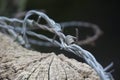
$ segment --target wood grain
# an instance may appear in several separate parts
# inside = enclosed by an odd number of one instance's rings
[[[13,39],[8,36],[4,35],[5,34],[0,33],[0,80],[100,80],[100,79],[96,73],[91,67],[84,63],[78,62],[77,60],[73,59],[69,59],[69,58],[64,56],[63,54],[57,55],[54,53],[41,53],[36,51],[28,50],[24,48],[15,42],[14,43]]]

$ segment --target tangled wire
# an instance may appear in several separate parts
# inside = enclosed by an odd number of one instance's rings
[[[82,58],[93,68],[94,68],[98,75],[100,76],[101,80],[114,80],[111,74],[112,73],[106,72],[113,64],[112,62],[108,67],[104,68],[97,62],[95,58],[91,53],[86,50],[85,50],[78,45],[85,44],[86,44],[96,40],[101,33],[101,32],[97,26],[93,24],[89,23],[81,22],[72,22],[60,23],[60,24],[55,22],[55,21],[51,19],[45,14],[41,12],[33,10],[32,10],[28,12],[27,12],[25,16],[24,20],[22,20],[14,18],[0,17],[0,31],[6,34],[10,34],[18,43],[27,48],[30,48],[31,44],[36,44],[40,46],[42,45],[47,46],[53,46],[60,47],[60,48],[73,53],[78,56]],[[95,33],[96,34],[92,37],[82,41],[78,41],[76,45],[75,41],[76,37],[69,35],[64,35],[62,31],[63,26],[65,28],[69,26],[84,26],[89,28],[90,25],[93,29]],[[48,31],[55,34],[54,39],[52,38],[47,37],[47,36],[40,34],[34,32],[33,29],[40,29]],[[30,16],[34,15],[34,14],[39,16],[37,21],[29,19]],[[43,25],[39,23],[41,18],[43,18],[47,23],[47,25]],[[33,39],[32,39],[28,36],[33,36],[38,38],[42,40],[45,40],[45,43],[44,41],[40,41]],[[59,39],[59,40],[56,39],[56,35]]]

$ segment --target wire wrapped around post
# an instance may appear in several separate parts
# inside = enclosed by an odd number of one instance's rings
[[[45,14],[41,12],[33,10],[29,11],[28,11],[25,16],[24,20],[21,20],[13,18],[0,17],[0,29],[3,29],[4,31],[5,32],[11,34],[11,36],[13,36],[16,41],[18,41],[19,44],[23,45],[23,46],[28,48],[29,46],[30,48],[30,43],[32,42],[37,43],[37,40],[32,39],[28,36],[26,35],[34,36],[40,39],[50,42],[45,44],[46,46],[50,46],[50,43],[60,48],[73,53],[78,56],[84,59],[86,62],[88,64],[96,71],[99,76],[100,76],[101,80],[114,80],[112,76],[109,72],[105,72],[114,64],[112,62],[108,67],[104,69],[101,64],[99,64],[95,58],[91,53],[86,50],[85,50],[80,46],[76,44],[74,44],[74,39],[75,37],[68,35],[64,35],[61,28],[60,24],[55,22],[55,21],[51,19]],[[41,34],[36,33],[31,30],[31,28],[34,28],[35,26],[39,28],[40,29],[46,30],[52,33],[53,33],[59,37],[59,41],[55,40],[53,42],[53,39]],[[42,25],[38,23],[40,21],[35,21],[28,18],[33,15],[34,15],[34,14],[39,16],[40,19],[40,17],[42,18],[46,21],[48,25],[46,26],[47,25]],[[72,25],[80,25],[80,22],[79,23],[79,24],[78,24],[74,22],[73,21]],[[98,29],[97,34],[98,35],[100,35],[100,31]],[[39,44],[42,45],[44,45],[41,43],[45,43],[40,41],[39,40]],[[69,25],[65,24],[62,23],[63,26],[67,26]],[[96,35],[92,38],[96,39],[97,38]],[[94,28],[96,28],[95,26],[94,24]],[[88,24],[83,24],[86,25]],[[14,26],[13,24],[14,22]],[[92,23],[91,25],[93,25]]]

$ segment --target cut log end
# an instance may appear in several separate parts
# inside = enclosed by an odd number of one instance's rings
[[[69,58],[64,56],[63,54],[57,55],[54,53],[42,53],[35,51],[28,50],[19,45],[15,42],[9,37],[1,33],[0,34],[0,80],[100,80],[100,79],[96,72],[91,67],[84,63],[78,62],[77,60],[73,59],[69,59]]]

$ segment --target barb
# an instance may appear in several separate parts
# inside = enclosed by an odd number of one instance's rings
[[[70,22],[64,22],[60,23],[62,27],[67,28],[68,27],[72,27],[76,26],[79,27],[92,28],[94,32],[94,35],[90,37],[85,39],[86,40],[79,41],[79,39],[76,43],[79,45],[82,45],[91,44],[91,42],[95,42],[99,37],[100,35],[101,37],[102,32],[97,25],[91,23],[78,21],[74,21]]]
[[[47,15],[41,12],[33,10],[32,10],[28,12],[27,12],[25,17],[24,20],[14,19],[14,18],[12,19],[4,17],[0,17],[0,30],[4,29],[5,30],[10,34],[7,35],[11,34],[14,38],[16,38],[18,42],[19,43],[25,47],[31,47],[27,45],[31,45],[31,43],[36,44],[37,40],[33,39],[32,39],[27,35],[34,36],[40,39],[45,40],[45,42],[48,41],[45,45],[48,46],[52,46],[49,44],[54,44],[54,46],[60,47],[60,48],[73,53],[78,56],[82,58],[93,68],[94,68],[98,75],[100,76],[101,80],[113,80],[113,78],[111,74],[105,71],[108,70],[112,65],[109,66],[104,69],[101,64],[99,64],[93,55],[89,52],[85,50],[79,46],[75,44],[74,45],[74,41],[75,37],[70,35],[64,35],[62,32],[60,24],[59,24],[55,22],[53,21],[55,20],[50,19]],[[86,27],[89,27],[87,26],[91,25],[94,30],[96,34],[96,35],[93,36],[92,40],[86,40],[89,42],[93,40],[94,41],[97,37],[98,39],[98,34],[99,36],[101,32],[100,31],[97,27],[96,25],[92,24],[88,23],[90,24],[80,22],[73,22],[69,24],[67,23],[62,23],[61,25],[65,27],[69,26],[82,25]],[[31,28],[35,29],[34,28],[35,26],[39,28],[40,29],[46,30],[53,33],[57,36],[59,37],[59,41],[55,40],[53,42],[53,39],[41,34],[38,34],[32,31]],[[46,21],[48,26],[39,24],[39,18],[38,21],[31,20],[28,18],[34,14],[37,15],[42,18]],[[39,41],[39,45],[44,45],[41,43],[45,43],[42,41]],[[13,25],[14,24],[8,24],[11,23],[17,23]],[[20,37],[16,36],[19,34]],[[85,42],[83,41],[83,43],[87,43]],[[51,43],[47,43],[49,42],[50,42]],[[80,42],[79,44],[81,44]]]

